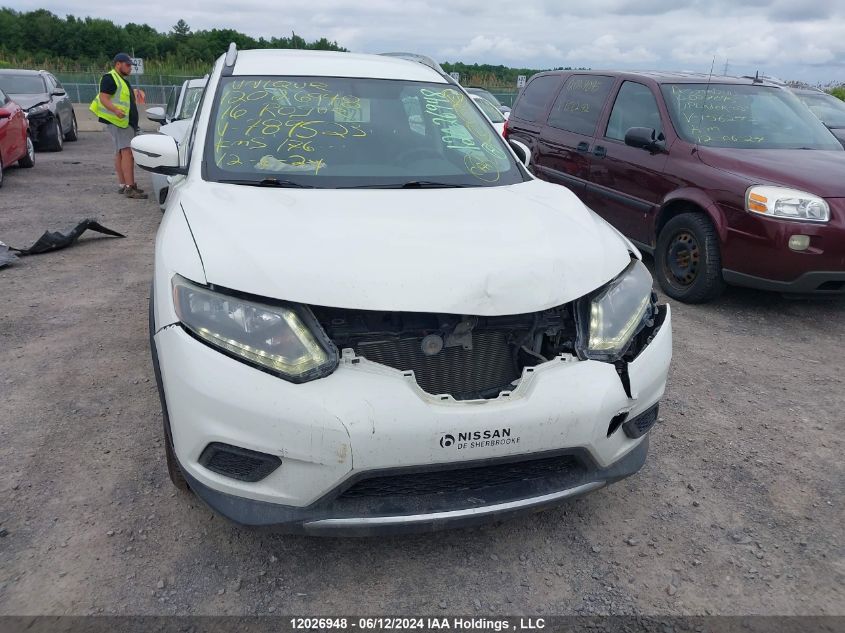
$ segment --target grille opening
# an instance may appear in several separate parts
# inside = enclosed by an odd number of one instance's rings
[[[445,470],[375,475],[360,479],[342,493],[339,499],[383,498],[434,495],[450,493],[482,492],[486,489],[511,484],[547,480],[554,477],[576,476],[585,470],[583,464],[573,455],[559,455],[552,457],[513,462],[488,464],[453,468]]]
[[[356,356],[399,370],[407,377],[413,375],[416,382],[425,392],[438,396],[446,395],[458,400],[495,398],[514,389],[524,369],[550,360],[563,353],[574,354],[576,330],[571,303],[537,313],[488,317],[448,314],[350,310],[312,306],[311,309],[331,340],[341,349],[352,349]]]
[[[256,482],[264,478],[281,465],[281,461],[279,457],[226,444],[214,442],[207,445],[200,456],[199,461],[201,465],[215,473],[246,482]]]
[[[658,419],[659,403],[658,403],[639,415],[627,421],[623,426],[626,435],[631,438],[635,439],[643,436],[651,429]]]
[[[609,425],[607,433],[607,437],[610,437],[625,421],[627,417],[628,413],[627,412],[621,413],[613,417]]]
[[[422,337],[412,337],[393,340],[360,342],[354,349],[356,354],[375,362],[401,370],[412,370],[417,383],[426,392],[432,394],[448,394],[458,399],[494,397],[519,378],[520,373],[506,332],[473,332],[471,350],[460,346],[443,348],[437,355],[429,356],[422,351]]]

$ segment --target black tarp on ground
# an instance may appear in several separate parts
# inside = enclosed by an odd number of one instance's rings
[[[18,256],[23,256],[41,254],[65,248],[74,243],[87,229],[115,237],[123,238],[125,235],[103,226],[93,219],[85,219],[72,228],[65,232],[53,231],[46,231],[30,248],[22,249],[7,246],[0,241],[0,268],[16,261]]]
[[[0,243],[0,268],[13,263],[17,261],[17,256],[12,252],[8,246],[1,242]]]
[[[82,221],[73,228],[65,233],[54,231],[46,231],[32,246],[27,249],[23,249],[11,248],[21,256],[39,254],[65,248],[74,242],[87,230],[95,231],[112,236],[122,238],[126,236],[103,226],[93,219],[87,219]]]

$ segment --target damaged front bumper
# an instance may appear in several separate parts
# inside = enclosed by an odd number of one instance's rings
[[[346,353],[333,375],[297,386],[249,367],[198,342],[177,325],[165,327],[154,335],[154,356],[163,378],[165,406],[176,455],[191,488],[214,509],[239,524],[277,525],[288,531],[353,534],[427,530],[474,523],[545,508],[633,474],[644,464],[648,437],[631,438],[622,424],[652,409],[664,392],[671,355],[671,314],[665,305],[663,323],[649,344],[627,366],[625,385],[614,364],[563,355],[524,370],[517,386],[493,399],[460,401],[423,392],[410,374]],[[270,456],[281,464],[258,481],[242,481],[207,468],[208,445],[227,445]]]

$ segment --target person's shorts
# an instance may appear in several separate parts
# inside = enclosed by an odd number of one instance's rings
[[[135,130],[130,126],[125,128],[121,128],[111,124],[106,124],[105,126],[113,141],[116,154],[123,149],[129,148],[132,140],[136,134]]]

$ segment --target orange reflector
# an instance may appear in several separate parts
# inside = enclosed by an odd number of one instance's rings
[[[763,213],[767,213],[768,209],[766,205],[755,202],[749,202],[748,207],[750,210]]]
[[[754,193],[751,193],[748,199],[758,202],[766,204],[768,201],[766,197],[759,194]]]

